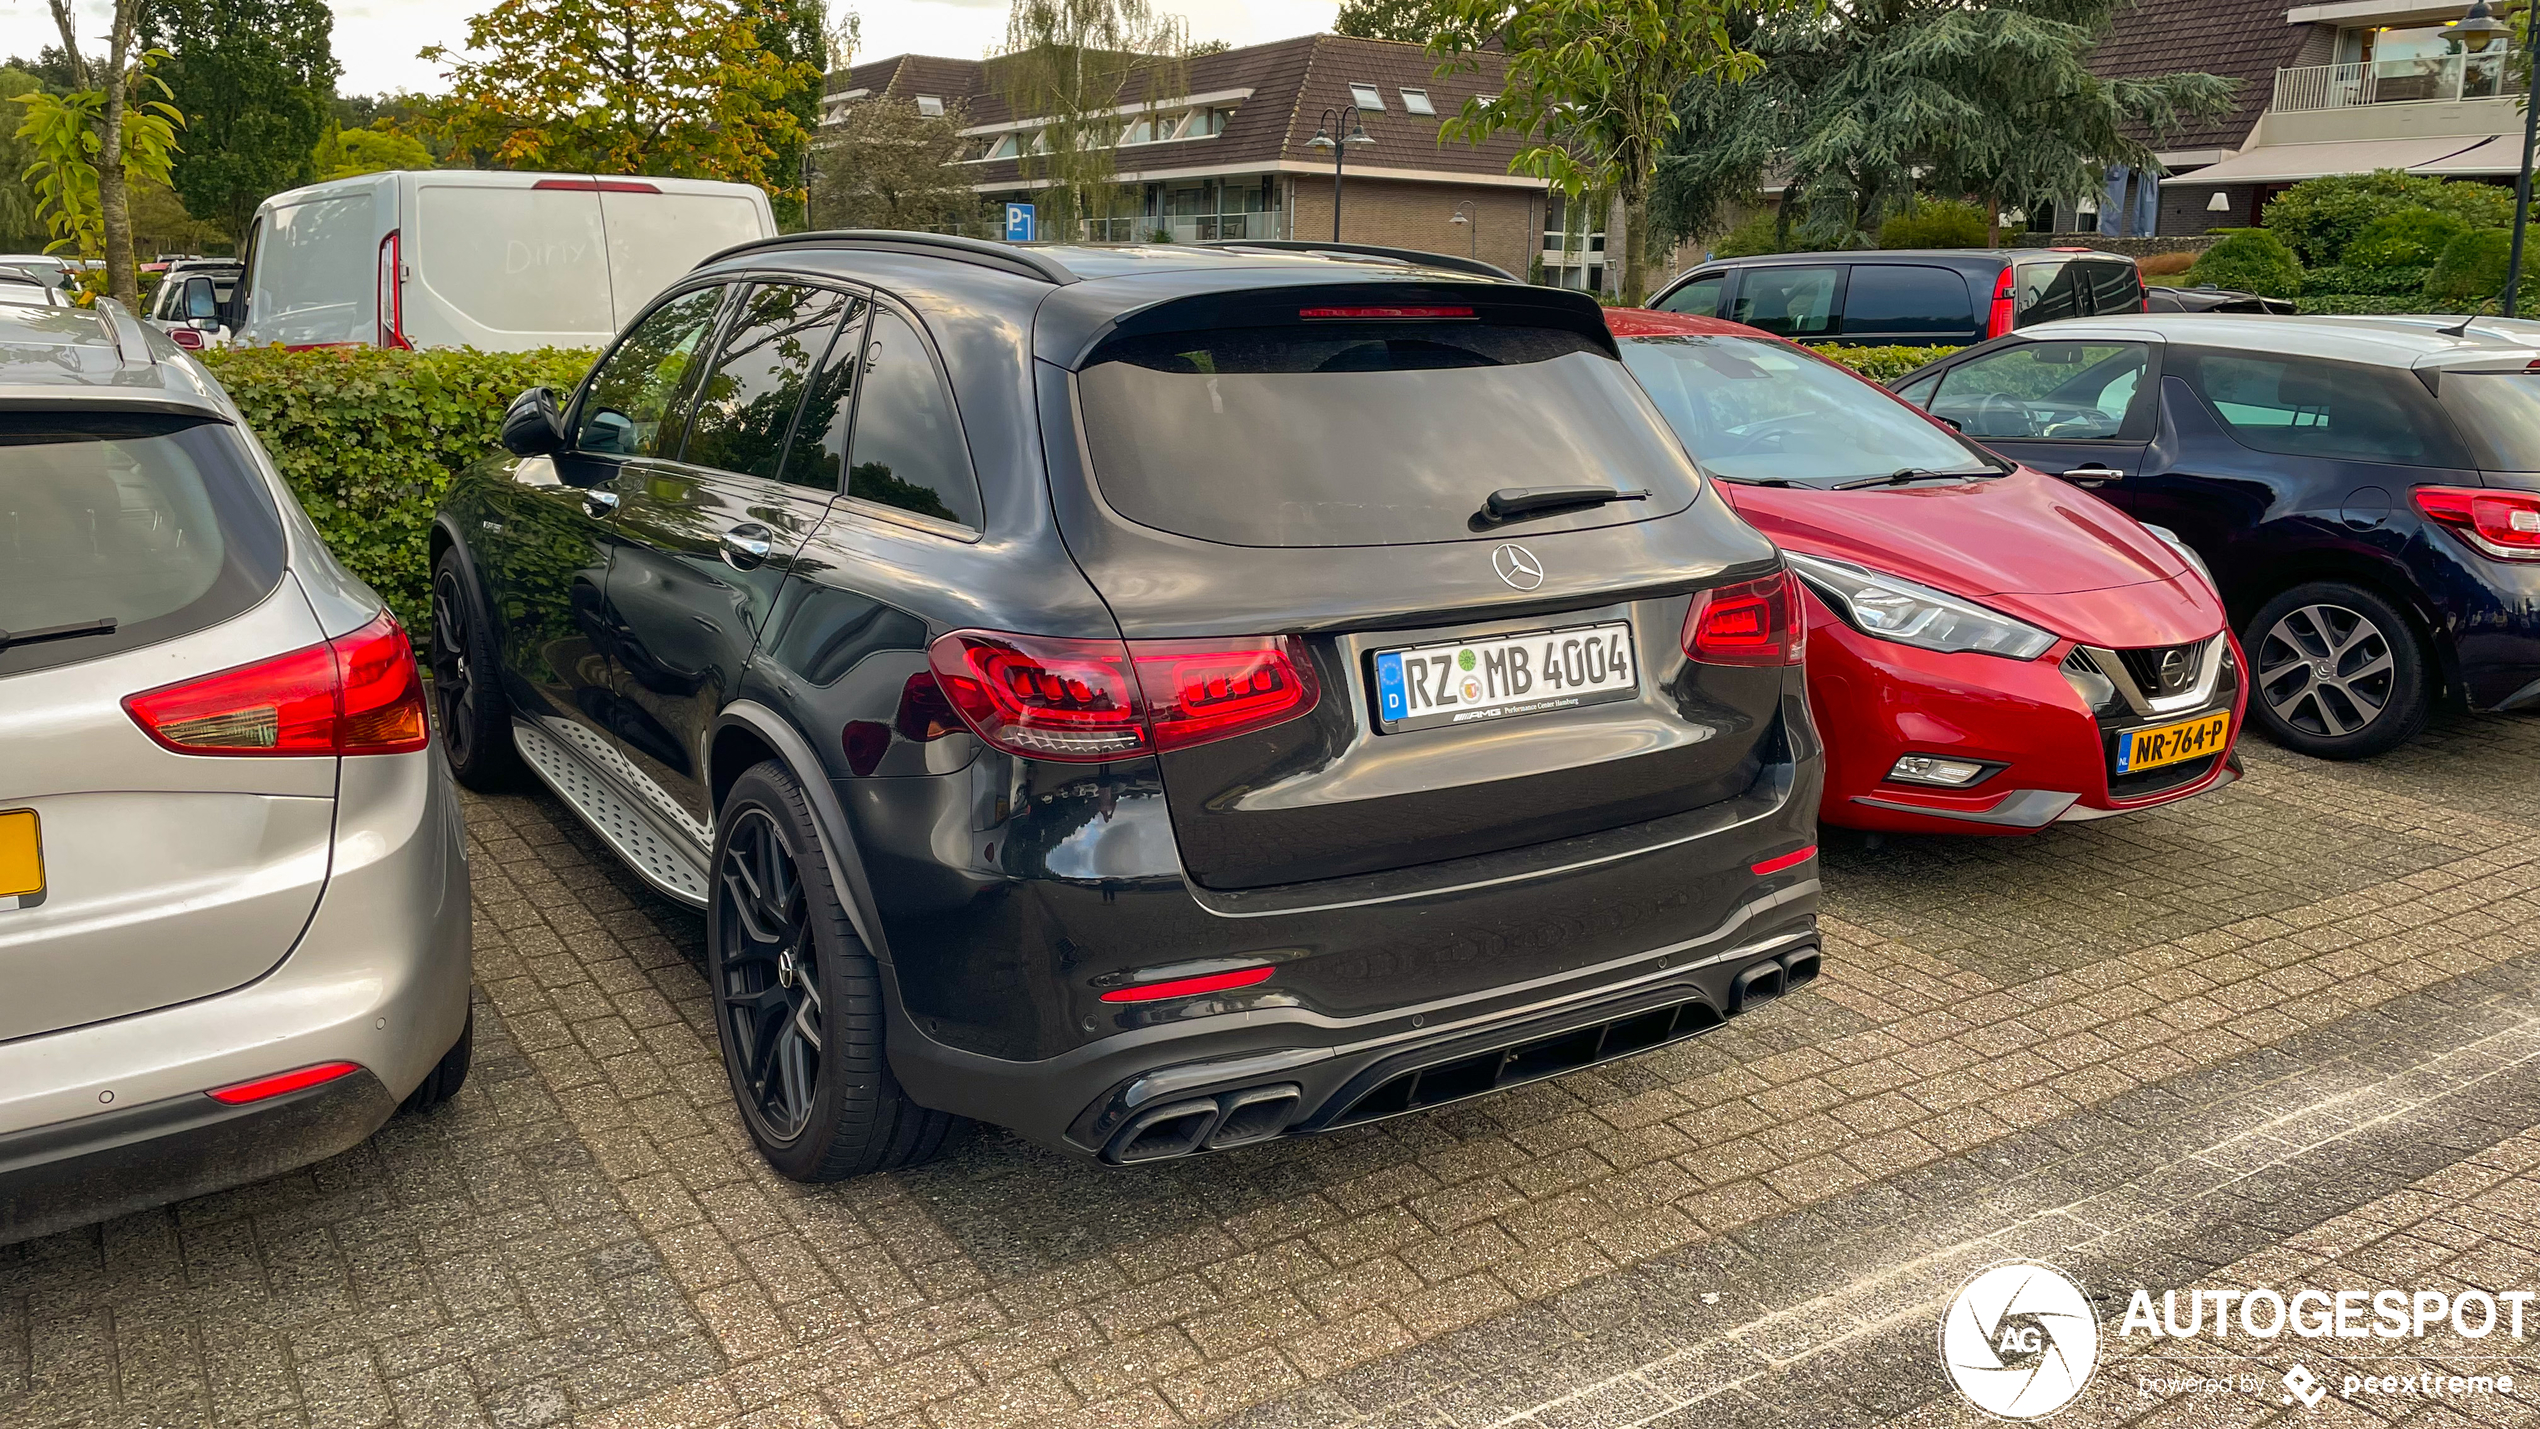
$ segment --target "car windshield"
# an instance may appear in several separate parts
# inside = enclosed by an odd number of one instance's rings
[[[1725,480],[1825,487],[1910,470],[1975,476],[1993,474],[2001,468],[1894,397],[1828,363],[1770,341],[1724,335],[1672,335],[1628,339],[1621,344],[1626,363],[1704,470]]]
[[[2480,469],[2499,471],[2540,471],[2540,374],[2446,372],[2440,380],[2438,398],[2462,432]]]

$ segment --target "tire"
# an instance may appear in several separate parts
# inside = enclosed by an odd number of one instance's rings
[[[965,1119],[919,1106],[898,1086],[884,1055],[885,1010],[879,970],[857,934],[831,881],[816,821],[801,786],[783,765],[767,760],[742,773],[718,813],[708,925],[707,964],[728,1080],[743,1122],[760,1153],[782,1175],[800,1182],[825,1182],[922,1163],[945,1153],[970,1124]]]
[[[2250,712],[2272,740],[2298,752],[2326,759],[2360,759],[2386,752],[2421,732],[2431,712],[2433,697],[2429,651],[2413,623],[2387,600],[2369,589],[2343,582],[2323,581],[2296,586],[2271,599],[2249,623],[2242,643],[2251,667]]]
[[[522,770],[510,727],[510,711],[500,683],[497,645],[456,546],[452,546],[436,564],[432,589],[433,631],[428,647],[433,680],[433,704],[444,753],[458,782],[478,792],[502,792],[519,787]]]
[[[464,1085],[472,1057],[473,1011],[471,1007],[457,1042],[399,1107],[399,1114],[410,1114],[427,1112],[448,1102]]]

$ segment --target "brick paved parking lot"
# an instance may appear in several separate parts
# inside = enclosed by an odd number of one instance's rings
[[[2252,742],[2243,784],[2173,809],[2010,841],[1836,842],[1827,855],[1826,976],[1709,1038],[1475,1103],[1310,1140],[1135,1172],[1076,1166],[990,1131],[946,1163],[812,1191],[766,1171],[730,1111],[700,974],[701,923],[644,890],[544,795],[472,801],[479,985],[477,1070],[458,1102],[301,1174],[0,1251],[0,1425],[1049,1425],[1604,1426],[1973,1422],[1933,1348],[1940,1308],[1974,1269],[2009,1256],[2039,1256],[2077,1274],[2112,1327],[2134,1285],[2529,1287],[2540,1281],[2540,720],[2455,718],[2371,765],[2326,766]],[[2061,1425],[2540,1421],[2540,1353],[2522,1397],[2341,1399],[2287,1408],[2280,1376],[2388,1346],[2191,1344],[2104,1339],[2109,1359]],[[2520,1345],[2433,1338],[2390,1373],[2495,1371]],[[2247,1374],[2260,1392],[2144,1389],[2146,1380]]]

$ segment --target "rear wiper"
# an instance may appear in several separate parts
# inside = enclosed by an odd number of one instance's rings
[[[1612,502],[1646,500],[1652,493],[1646,489],[1625,491],[1597,486],[1579,485],[1529,488],[1504,488],[1491,493],[1484,503],[1483,513],[1490,521],[1503,522],[1550,510],[1607,504]]]
[[[1857,479],[1838,483],[1828,489],[1843,490],[1910,484],[1918,481],[1936,480],[1987,479],[2003,475],[1998,471],[1973,471],[1945,472],[1916,468],[1904,468],[1884,476]]]
[[[109,617],[88,621],[18,632],[0,629],[0,653],[17,646],[49,641],[112,634],[118,629],[119,622],[116,618]]]

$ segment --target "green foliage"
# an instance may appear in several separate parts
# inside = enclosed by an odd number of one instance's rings
[[[34,157],[26,173],[51,240],[45,251],[67,248],[84,258],[102,258],[107,247],[97,162],[103,151],[102,129],[107,105],[106,90],[83,90],[57,95],[38,89],[16,97],[26,115],[15,136],[30,143]],[[182,115],[164,98],[127,102],[124,112],[122,166],[127,184],[170,183]],[[132,88],[139,92],[169,93],[154,71],[159,53],[145,53],[135,67]]]
[[[2293,254],[2274,234],[2264,230],[2233,230],[2203,254],[2182,278],[2186,286],[2208,285],[2287,299],[2302,291],[2304,274]]]
[[[2469,226],[2453,215],[2423,208],[2408,208],[2376,218],[2347,247],[2339,259],[2345,266],[2378,269],[2431,266],[2457,237],[2469,230]]]
[[[315,145],[310,157],[314,180],[321,182],[379,172],[421,170],[435,167],[433,155],[425,144],[409,134],[378,128],[343,130],[331,124],[324,138]]]
[[[340,69],[332,51],[332,13],[323,0],[154,0],[144,16],[143,43],[169,52],[161,71],[175,104],[187,117],[188,143],[173,165],[173,186],[194,218],[217,224],[231,237],[242,235],[258,204],[270,194],[311,181],[311,151],[326,127],[329,103]]]
[[[1775,215],[1771,210],[1765,210],[1752,215],[1734,228],[1711,249],[1714,258],[1740,257],[1781,252],[1786,250],[1779,234]]]
[[[2421,291],[2432,266],[2429,262],[2420,265],[2389,267],[2363,267],[2351,265],[2335,265],[2307,270],[2303,279],[2303,293],[2313,295],[2332,295],[2414,296]]]
[[[1357,38],[1390,40],[1425,44],[1437,30],[1436,7],[1430,0],[1341,0],[1334,28],[1336,33]]]
[[[2414,297],[2344,294],[2306,294],[2296,299],[2297,312],[2302,315],[2380,315],[2411,314],[2454,315],[2469,312],[2471,304]]]
[[[503,411],[521,391],[544,384],[566,390],[579,382],[597,353],[558,349],[501,354],[454,348],[411,352],[365,348],[331,348],[294,352],[278,347],[208,351],[203,358],[239,405],[335,555],[382,594],[420,642],[428,630],[428,535],[431,516],[452,474],[495,451]]]
[[[1899,213],[1887,219],[1878,229],[1878,246],[1883,249],[1981,248],[1989,246],[1991,229],[1986,212],[1972,203],[1940,200],[1923,202],[1910,211]]]
[[[35,193],[23,176],[36,157],[31,143],[15,135],[13,126],[0,123],[0,252],[26,252],[41,249],[50,237],[39,214]],[[39,77],[24,69],[0,66],[0,101],[14,101],[20,96],[43,88]]]
[[[2501,293],[2510,252],[2510,231],[2492,228],[2463,232],[2447,246],[2427,278],[2422,294],[2427,300],[2458,303],[2487,298]]]
[[[2269,202],[2260,218],[2264,227],[2278,236],[2308,266],[2322,266],[2349,261],[2345,250],[2377,220],[2412,208],[2450,216],[2469,228],[2496,228],[2510,224],[2513,193],[2509,188],[2465,181],[2448,181],[2391,169],[2367,173],[2334,175],[2303,181]]]
[[[1953,346],[1909,346],[1905,345],[1853,346],[1838,344],[1811,345],[1811,351],[1849,368],[1874,381],[1886,383],[1959,350]]]

